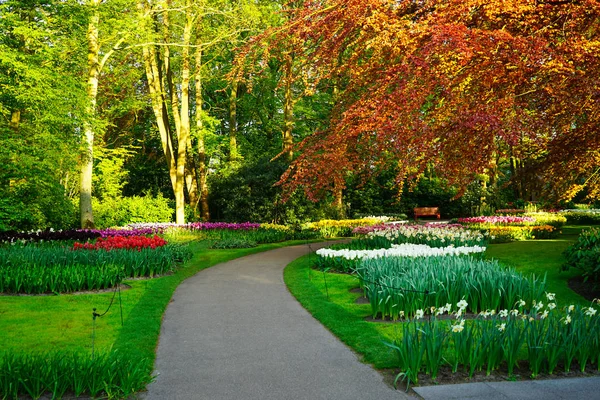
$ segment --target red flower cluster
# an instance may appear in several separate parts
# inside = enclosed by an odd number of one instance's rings
[[[140,236],[132,236],[128,237],[118,236],[113,236],[105,238],[100,238],[94,243],[81,243],[75,242],[73,248],[75,250],[79,249],[96,250],[101,249],[105,250],[120,249],[136,249],[139,251],[143,248],[150,248],[154,249],[158,247],[166,245],[167,241],[156,235],[152,237]]]

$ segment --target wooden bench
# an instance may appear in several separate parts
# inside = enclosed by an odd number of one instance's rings
[[[439,207],[417,207],[415,208],[414,209],[414,218],[416,221],[419,216],[436,216],[438,220],[439,219],[440,219]]]

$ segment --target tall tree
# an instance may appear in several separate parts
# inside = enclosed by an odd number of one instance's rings
[[[260,58],[264,52],[261,47],[275,48],[295,37],[303,41],[303,55],[312,67],[311,77],[322,80],[338,76],[344,81],[329,129],[317,132],[299,145],[300,154],[283,177],[290,191],[302,187],[314,198],[343,184],[345,174],[361,172],[367,177],[396,165],[398,187],[422,174],[432,164],[437,174],[464,188],[476,176],[493,168],[494,162],[523,137],[549,152],[546,158],[547,190],[566,199],[573,195],[566,188],[578,189],[577,184],[600,183],[597,177],[598,122],[597,89],[600,56],[598,50],[600,3],[594,0],[576,1],[438,1],[329,0],[324,2],[306,2],[298,14],[283,27],[272,30],[256,38],[252,52]]]
[[[84,122],[82,141],[83,145],[81,157],[80,192],[80,220],[82,228],[94,228],[94,222],[92,206],[93,156],[94,139],[98,125],[97,114],[97,102],[99,79],[102,70],[113,54],[126,39],[125,34],[119,29],[123,26],[121,21],[116,20],[115,15],[127,15],[127,8],[133,4],[125,0],[112,1],[101,10],[103,0],[87,0],[84,5],[88,12],[89,16],[86,35],[87,47],[87,117]],[[107,19],[108,23],[103,25],[105,35],[100,39],[101,15],[104,10],[103,17]]]
[[[0,3],[0,229],[68,228],[72,222],[73,212],[69,197],[76,172],[77,134],[83,114],[81,106],[84,102],[85,92],[79,76],[82,70],[79,38],[83,35],[79,23],[84,19],[78,7],[70,2],[45,0],[27,1],[10,0]]]

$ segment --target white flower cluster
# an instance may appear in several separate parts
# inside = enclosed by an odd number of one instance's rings
[[[385,229],[380,228],[366,234],[367,238],[382,237],[392,241],[400,237],[411,238],[418,238],[428,240],[438,240],[442,242],[453,242],[457,241],[464,242],[483,241],[485,238],[481,232],[474,230],[470,230],[455,226],[437,226],[393,225],[392,226],[386,225]]]
[[[388,249],[364,250],[351,250],[347,249],[335,250],[324,248],[317,250],[317,255],[327,258],[341,257],[349,260],[381,258],[390,257],[419,257],[442,256],[452,256],[476,253],[481,253],[485,251],[485,247],[479,246],[463,246],[457,247],[451,246],[440,248],[436,248],[421,244],[403,244],[399,245],[392,245],[392,248]]]

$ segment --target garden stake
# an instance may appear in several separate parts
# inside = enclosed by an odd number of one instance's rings
[[[327,299],[329,302],[329,298],[328,287],[326,277],[326,272],[330,269],[324,269],[323,272],[324,283],[325,285]]]

